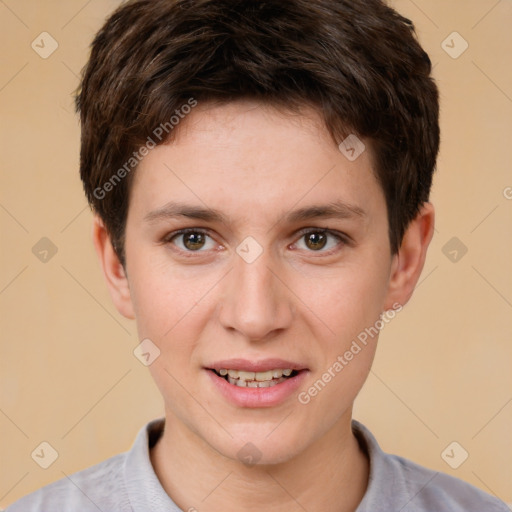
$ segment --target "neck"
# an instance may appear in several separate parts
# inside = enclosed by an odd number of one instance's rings
[[[264,510],[270,512],[286,510],[291,512],[309,510],[319,510],[341,512],[354,512],[364,496],[368,483],[369,463],[351,430],[351,410],[333,428],[298,455],[286,462],[248,467],[238,461],[224,457],[199,438],[176,418],[167,412],[164,433],[151,452],[151,460],[156,473],[165,491],[182,510],[199,510],[211,512],[230,510],[243,510],[248,512]]]

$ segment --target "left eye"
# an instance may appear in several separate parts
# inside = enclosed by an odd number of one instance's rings
[[[316,230],[302,233],[299,243],[303,241],[306,248],[307,249],[314,252],[328,252],[328,250],[333,248],[343,243],[344,241],[341,236],[336,235],[328,231],[322,230]],[[329,239],[335,240],[329,244]],[[321,251],[326,248],[328,248],[324,251]]]
[[[345,239],[340,235],[335,234],[327,230],[314,229],[300,233],[300,237],[294,245],[301,249],[305,249],[311,252],[328,252],[336,247],[345,243]],[[166,241],[175,245],[181,250],[185,252],[202,252],[210,250],[215,247],[215,242],[207,232],[196,229],[184,229],[173,234],[172,236],[168,237]]]
[[[180,249],[191,252],[199,252],[200,249],[208,250],[213,248],[215,244],[209,235],[203,231],[193,230],[184,230],[174,235],[167,241],[175,243]],[[174,242],[176,240],[181,240],[181,245]],[[210,247],[207,243],[208,239],[210,242]]]

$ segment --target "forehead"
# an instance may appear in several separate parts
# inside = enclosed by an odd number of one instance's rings
[[[175,137],[169,142],[152,149],[139,165],[134,177],[130,205],[146,217],[149,209],[161,208],[170,201],[177,201],[222,211],[227,208],[234,214],[245,217],[258,213],[261,217],[270,212],[281,212],[294,206],[303,207],[312,204],[342,202],[357,209],[383,206],[383,195],[373,172],[369,143],[365,142],[366,149],[353,162],[334,143],[319,114],[312,109],[306,109],[300,114],[278,110],[270,106],[249,102],[236,102],[223,105],[200,105],[180,121]]]

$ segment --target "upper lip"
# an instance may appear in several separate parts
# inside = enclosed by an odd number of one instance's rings
[[[307,369],[307,367],[299,363],[278,358],[273,358],[256,361],[239,358],[223,360],[214,362],[210,365],[206,366],[206,368],[216,370],[225,369],[230,370],[237,370],[253,372],[263,372],[278,369],[291,369],[297,371]]]

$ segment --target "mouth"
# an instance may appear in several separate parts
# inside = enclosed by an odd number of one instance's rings
[[[295,377],[303,370],[297,370],[289,368],[281,369],[273,369],[265,371],[247,371],[222,368],[218,369],[209,369],[219,377],[222,378],[232,385],[243,388],[266,388],[275,386]]]
[[[278,358],[274,358],[261,360],[240,358],[218,361],[203,367],[214,389],[218,391],[222,397],[235,406],[245,408],[275,407],[289,401],[297,392],[298,388],[304,384],[311,370],[300,363]]]

